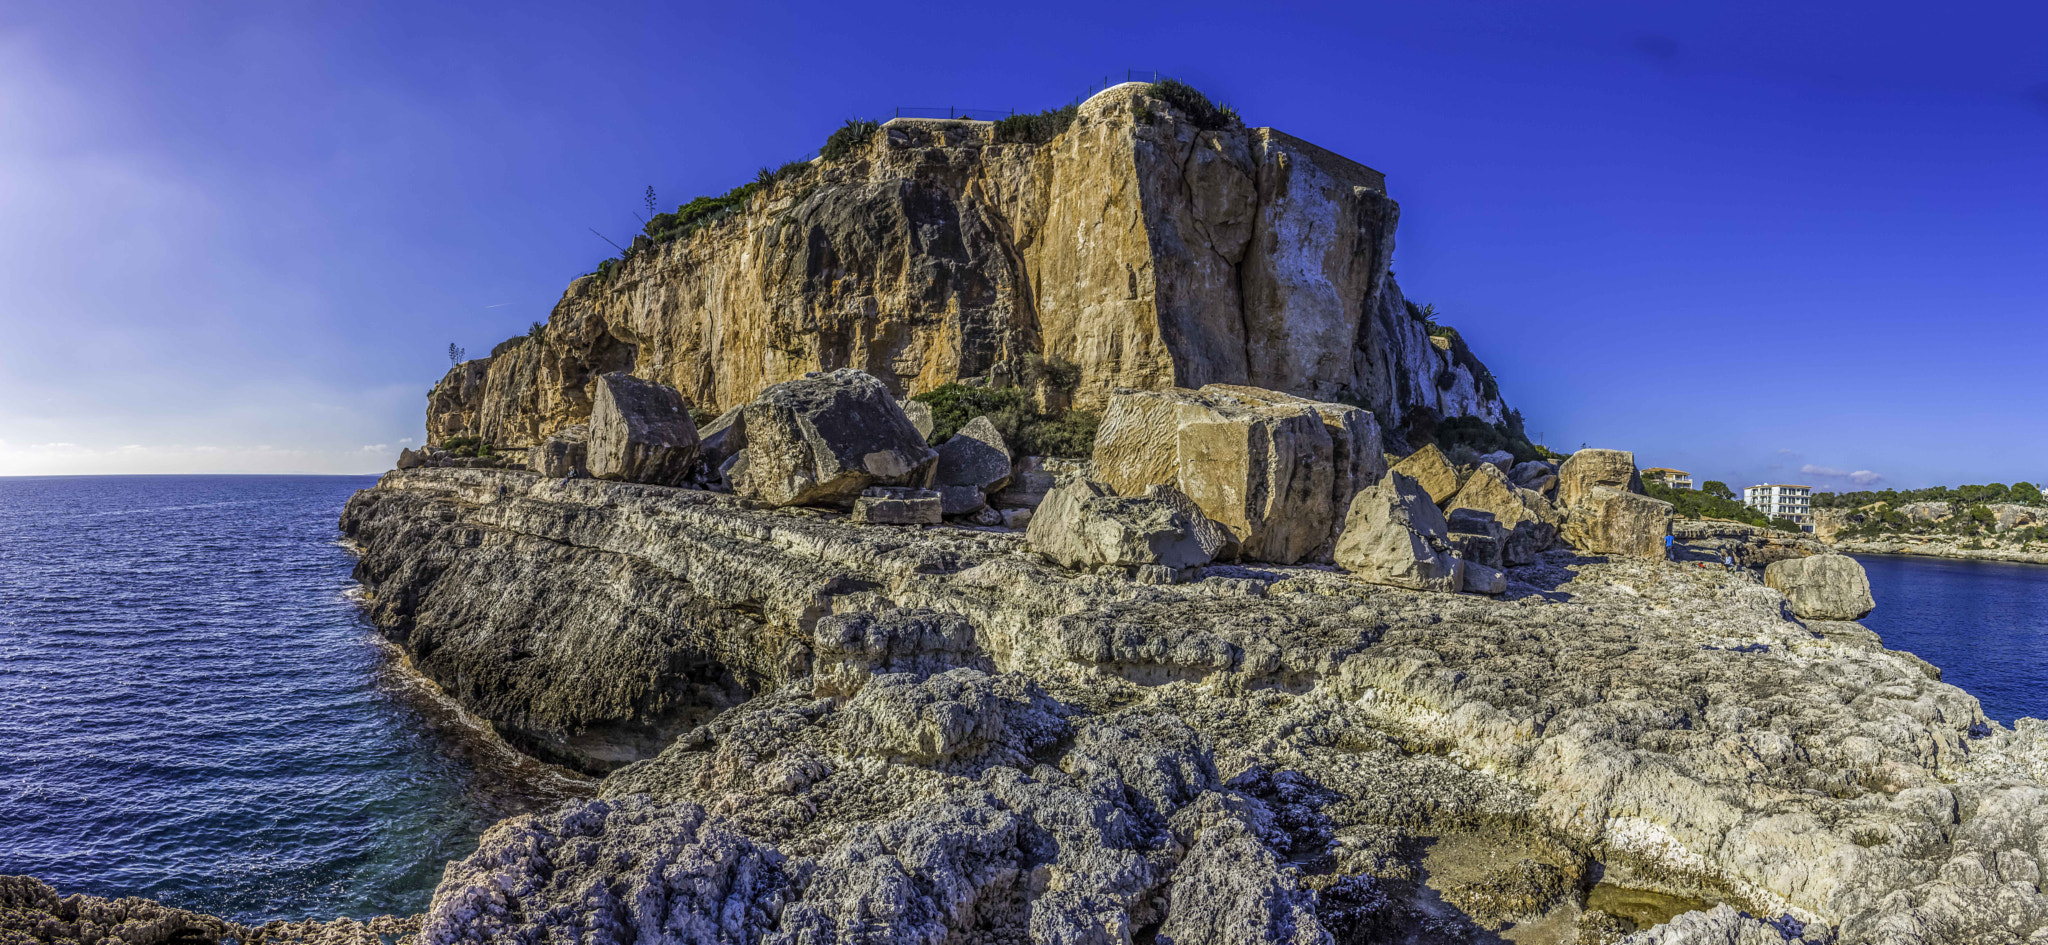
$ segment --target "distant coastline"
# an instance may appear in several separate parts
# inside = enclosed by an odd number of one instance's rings
[[[1958,560],[1992,561],[2023,564],[2048,565],[2048,553],[2019,551],[1995,548],[1965,549],[1952,543],[1891,541],[1859,542],[1850,541],[1831,543],[1831,547],[1838,552],[1855,555],[1889,555],[1931,557]]]

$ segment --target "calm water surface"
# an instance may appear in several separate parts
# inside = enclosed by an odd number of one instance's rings
[[[588,785],[516,756],[407,674],[350,602],[352,557],[338,542],[336,520],[344,500],[372,477],[0,477],[0,874],[33,874],[65,892],[143,896],[246,921],[421,912],[447,860],[465,856],[491,821],[587,791]]]
[[[1943,679],[1978,697],[1988,717],[2009,725],[2018,717],[2048,718],[2048,566],[1887,555],[1856,556],[1867,571],[1878,608],[1861,622],[1881,635],[1887,647],[1910,651],[1943,669]]]

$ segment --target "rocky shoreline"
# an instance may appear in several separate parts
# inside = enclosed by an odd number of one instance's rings
[[[423,942],[546,939],[716,941],[1616,941],[1640,924],[1642,941],[2024,941],[2048,919],[2038,888],[2048,784],[2048,725],[1998,726],[1922,660],[1889,650],[1857,623],[1793,619],[1783,596],[1749,575],[1557,550],[1508,571],[1503,595],[1450,595],[1360,583],[1323,565],[1212,564],[1186,584],[1154,585],[1047,565],[1012,531],[955,526],[864,527],[830,511],[758,509],[719,493],[476,468],[394,471],[345,512],[373,618],[437,682],[522,748],[611,771],[597,800],[503,822],[447,874],[428,914],[395,927]],[[294,927],[299,938],[366,942],[363,922]],[[632,631],[687,617],[682,632]]]
[[[1837,541],[1830,544],[1831,548],[1839,553],[1857,555],[1895,555],[1944,558],[1958,560],[1990,561],[2025,564],[2048,564],[2048,553],[2019,551],[1995,548],[1966,548],[1954,543],[1897,541]]]

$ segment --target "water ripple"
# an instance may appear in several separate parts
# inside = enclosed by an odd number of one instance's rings
[[[252,922],[422,910],[446,861],[467,854],[480,831],[498,818],[589,794],[589,781],[518,756],[404,665],[403,656],[364,624],[355,603],[351,556],[333,526],[342,502],[372,477],[84,477],[0,479],[0,874],[35,874],[66,892],[143,896]]]

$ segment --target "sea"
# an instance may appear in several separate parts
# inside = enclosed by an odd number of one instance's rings
[[[247,922],[423,912],[448,860],[465,857],[495,820],[590,794],[590,781],[517,755],[413,673],[362,616],[337,520],[344,501],[375,477],[245,476],[0,477],[0,873],[33,875],[65,893],[142,897]]]
[[[407,668],[402,655],[369,626],[354,598],[353,561],[335,525],[343,502],[373,477],[146,476],[0,479],[0,874],[34,875],[65,893],[142,897],[248,922],[423,912],[447,862],[469,854],[481,832],[503,817],[590,796],[591,781],[519,756]],[[2048,567],[1863,556],[1879,607],[1865,622],[1891,646],[1916,652],[1980,699],[1991,718],[2048,717]]]
[[[1910,651],[1943,670],[1943,680],[1977,696],[1988,718],[2010,726],[2019,717],[2048,718],[2048,565],[1962,560],[1900,555],[1858,555],[1870,581],[1877,609],[1860,623],[1879,634],[1888,648]]]

